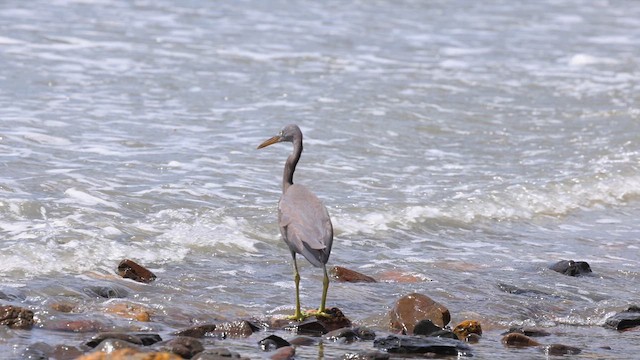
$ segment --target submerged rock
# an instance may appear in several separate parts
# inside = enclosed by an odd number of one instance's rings
[[[215,324],[203,324],[205,325],[200,325],[186,329],[175,332],[174,335],[179,336],[186,336],[190,337],[199,338],[210,337],[215,336],[215,331],[217,327]]]
[[[553,344],[547,345],[542,347],[542,351],[545,355],[550,356],[555,356],[576,355],[581,353],[581,349],[574,347],[569,346],[560,344]]]
[[[386,351],[389,353],[408,354],[428,354],[443,355],[466,356],[471,356],[469,346],[459,340],[431,337],[396,335],[391,335],[384,338],[375,339],[374,344],[375,347]]]
[[[131,279],[138,282],[145,283],[150,283],[156,279],[156,275],[152,272],[146,268],[129,259],[125,259],[120,262],[117,269],[117,273],[122,277]]]
[[[159,334],[151,333],[140,333],[132,334],[116,332],[104,332],[96,335],[91,338],[85,345],[92,348],[96,347],[102,342],[109,339],[116,339],[128,342],[132,344],[143,346],[147,346],[152,345],[162,340]]]
[[[536,341],[523,334],[519,333],[509,333],[502,338],[502,342],[505,346],[510,347],[523,347],[538,346],[541,344]]]
[[[362,352],[346,354],[340,360],[385,360],[390,359],[390,355],[388,353],[379,351],[366,351]]]
[[[347,282],[356,283],[360,282],[373,283],[377,281],[374,278],[346,268],[338,266],[334,266],[330,271],[330,273],[335,280],[339,282]]]
[[[544,330],[537,329],[531,328],[516,327],[512,327],[506,332],[502,333],[502,335],[506,335],[510,333],[518,333],[523,334],[530,337],[542,337],[551,335],[550,333]]]
[[[291,346],[285,346],[287,347],[282,347],[277,350],[276,351],[273,355],[271,355],[269,359],[274,360],[290,360],[294,359],[295,355],[295,348]]]
[[[450,321],[450,314],[448,309],[443,305],[422,294],[412,293],[400,298],[389,313],[390,321],[390,327],[395,330],[402,331],[407,334],[413,333],[414,326],[421,320],[429,320],[439,327],[445,327]]]
[[[83,290],[87,295],[95,297],[108,298],[124,298],[128,296],[128,291],[123,288],[109,285],[105,286],[101,286],[97,285],[93,286],[85,287]]]
[[[24,308],[11,305],[0,306],[0,325],[4,325],[16,329],[31,329],[34,324],[34,314],[31,310]]]
[[[588,263],[583,261],[561,260],[550,267],[551,270],[570,276],[578,276],[593,273]]]
[[[502,283],[499,283],[497,286],[501,291],[516,295],[522,295],[536,298],[541,299],[545,299],[551,297],[557,297],[549,293],[534,289],[522,289],[515,286]]]
[[[628,309],[614,315],[606,319],[605,323],[605,327],[615,329],[620,331],[636,327],[640,325],[640,307],[636,306],[630,306]]]
[[[247,359],[242,357],[239,353],[233,352],[225,348],[216,348],[212,349],[208,349],[201,352],[195,355],[191,360],[218,360],[239,359],[243,359],[241,360]]]
[[[151,319],[151,315],[152,311],[140,305],[131,303],[111,303],[106,306],[105,311],[106,313],[116,315],[120,317],[132,320],[143,322],[149,322]]]

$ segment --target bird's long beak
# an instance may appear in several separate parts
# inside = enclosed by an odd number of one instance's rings
[[[281,136],[275,136],[265,141],[258,146],[257,149],[260,149],[279,142],[282,140]]]

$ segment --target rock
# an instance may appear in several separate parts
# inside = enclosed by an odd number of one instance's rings
[[[260,327],[248,321],[243,320],[218,324],[217,323],[216,328],[213,333],[222,338],[232,338],[247,337],[251,335],[255,332],[260,330]]]
[[[74,346],[62,345],[56,345],[53,349],[50,355],[50,359],[64,360],[68,360],[75,359],[83,355],[84,352],[78,348]]]
[[[319,342],[318,338],[311,337],[307,336],[297,336],[295,337],[289,341],[291,345],[300,346],[312,346],[318,344]]]
[[[390,359],[390,355],[388,353],[379,351],[366,351],[362,352],[349,354],[346,354],[340,359],[345,360],[385,360]]]
[[[190,337],[176,337],[166,343],[163,347],[164,350],[178,355],[183,358],[190,359],[196,355],[204,350],[202,343],[198,340],[194,338]]]
[[[113,314],[126,319],[134,320],[142,322],[149,322],[151,319],[151,310],[148,309],[140,305],[131,303],[111,303],[105,308],[105,312],[109,314]]]
[[[274,354],[270,356],[270,359],[275,360],[290,360],[294,359],[295,353],[295,349],[291,346],[285,346],[287,347],[282,347],[277,350]]]
[[[328,331],[330,331],[351,326],[351,321],[343,314],[341,310],[335,307],[329,309],[325,309],[325,313],[329,316],[315,316],[316,320],[320,322]]]
[[[138,282],[145,283],[150,283],[156,279],[156,275],[149,270],[133,261],[128,259],[120,261],[117,270],[118,275],[124,278],[128,278]]]
[[[413,335],[418,335],[434,337],[440,337],[445,338],[458,339],[458,336],[451,331],[440,327],[436,325],[430,320],[420,320],[414,327],[413,331]]]
[[[178,331],[173,334],[179,336],[186,336],[190,337],[199,338],[210,337],[215,336],[215,331],[217,327],[215,324],[203,324],[205,325],[200,325],[183,330]]]
[[[94,352],[101,352],[109,354],[113,353],[117,350],[126,349],[133,349],[140,352],[140,347],[133,343],[124,340],[118,339],[105,339],[95,346]]]
[[[232,352],[225,348],[215,348],[213,349],[209,349],[199,353],[194,356],[191,360],[218,360],[239,359],[246,359],[241,357],[241,355],[235,352]]]
[[[314,318],[311,318],[304,321],[298,323],[292,322],[284,328],[287,330],[293,331],[301,335],[321,336],[322,335],[328,333],[329,330],[319,321]]]
[[[360,326],[358,327],[352,328],[360,340],[367,341],[373,341],[376,337],[376,333],[372,330],[365,326]]]
[[[538,346],[541,344],[536,341],[532,339],[525,335],[518,333],[509,333],[503,337],[501,341],[505,346],[512,347],[521,347]]]
[[[25,348],[22,354],[21,359],[37,359],[48,360],[53,350],[52,346],[43,342],[37,342],[32,344],[31,344]]]
[[[414,326],[421,320],[429,320],[439,327],[443,327],[450,322],[450,314],[448,309],[443,305],[422,294],[412,293],[399,299],[389,314],[391,328],[395,330],[402,331],[406,334],[413,333]]]
[[[324,339],[334,342],[340,341],[344,343],[350,343],[359,340],[357,333],[353,329],[349,328],[341,328],[343,329],[338,329],[331,331],[324,335]]]
[[[460,340],[464,341],[468,338],[470,334],[475,334],[481,337],[482,333],[481,326],[479,322],[474,320],[465,320],[459,324],[453,329],[453,333],[455,333]]]
[[[502,283],[500,283],[497,285],[500,290],[511,294],[518,295],[524,295],[540,299],[557,298],[554,295],[541,291],[533,289],[522,289],[515,286]]]
[[[543,330],[530,328],[515,327],[511,327],[507,332],[502,333],[502,335],[506,335],[510,333],[518,333],[523,334],[530,337],[542,337],[551,335],[550,333]]]
[[[588,263],[583,261],[561,260],[550,267],[551,270],[570,276],[578,276],[593,273]]]
[[[381,349],[389,353],[408,354],[428,354],[443,355],[466,356],[470,356],[470,348],[464,343],[458,340],[432,337],[397,335],[391,335],[384,338],[379,338],[374,341],[374,347]]]
[[[97,332],[108,327],[97,321],[85,319],[75,320],[62,320],[57,320],[46,323],[43,327],[49,330],[64,331],[80,333],[91,332]]]
[[[258,343],[260,347],[263,351],[272,351],[282,347],[288,346],[292,345],[289,342],[282,338],[278,336],[274,335],[271,335],[259,341]]]
[[[581,349],[574,347],[564,345],[560,344],[550,344],[552,345],[547,345],[542,348],[543,353],[548,356],[555,356],[576,355],[581,352]]]
[[[124,298],[128,296],[128,291],[123,288],[115,286],[91,286],[83,288],[83,290],[87,295],[95,297],[108,298]]]
[[[34,324],[34,314],[31,310],[24,308],[11,305],[4,305],[0,307],[0,325],[4,325],[14,329],[22,329],[27,330],[32,328]]]
[[[356,283],[360,282],[373,283],[377,281],[374,278],[346,268],[338,266],[334,266],[330,271],[331,276],[338,282],[345,282]]]
[[[636,306],[630,306],[628,309],[614,315],[606,319],[605,323],[605,327],[615,329],[620,331],[639,326],[640,324],[640,307]]]
[[[416,283],[421,282],[432,281],[428,279],[414,274],[404,272],[394,271],[389,271],[382,273],[378,276],[381,281],[399,283]]]
[[[178,355],[166,352],[140,352],[135,349],[120,349],[109,354],[102,352],[94,352],[77,358],[76,360],[182,360],[182,358]]]
[[[55,303],[51,305],[51,309],[52,309],[59,312],[65,313],[69,313],[73,311],[75,307],[73,304],[67,303]]]
[[[104,332],[93,336],[90,340],[85,343],[85,345],[91,348],[95,348],[102,342],[108,339],[115,339],[127,342],[133,344],[142,346],[143,344],[142,340],[137,336],[129,334],[116,332]]]

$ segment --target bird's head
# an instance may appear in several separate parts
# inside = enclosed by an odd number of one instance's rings
[[[289,124],[282,129],[279,134],[268,139],[259,145],[256,149],[260,149],[276,143],[283,142],[294,142],[294,139],[299,138],[297,139],[302,139],[302,134],[300,129],[297,125],[293,124]]]

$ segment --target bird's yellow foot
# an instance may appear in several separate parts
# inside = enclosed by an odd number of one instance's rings
[[[319,310],[307,310],[306,313],[307,316],[312,316],[330,318],[331,316],[331,314],[330,314],[325,311],[326,309],[322,311],[318,309]]]
[[[306,318],[310,316],[311,315],[306,314],[299,313],[289,316],[287,316],[286,319],[289,320],[300,322],[305,320]]]

